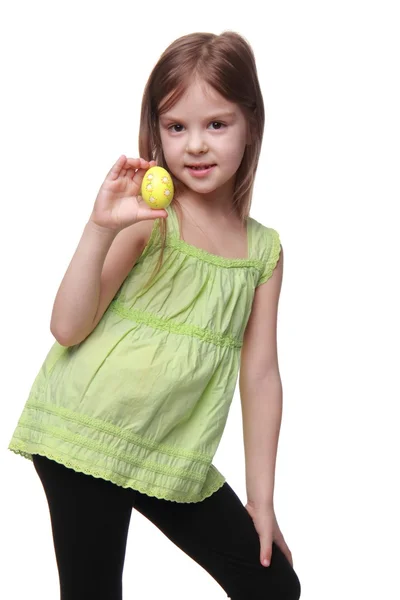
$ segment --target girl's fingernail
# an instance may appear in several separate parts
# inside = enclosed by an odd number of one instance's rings
[[[269,563],[267,559],[265,559],[264,558],[263,563],[265,566],[269,566]]]

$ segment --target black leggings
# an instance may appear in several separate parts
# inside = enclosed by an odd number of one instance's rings
[[[206,570],[222,587],[231,600],[297,600],[300,596],[300,581],[289,562],[277,545],[273,544],[270,567],[263,567],[260,562],[260,542],[252,520],[245,507],[227,482],[209,497],[198,503],[179,503],[151,497],[130,488],[123,488],[108,481],[81,473],[40,455],[33,455],[33,463],[42,483],[46,495],[50,513],[53,538],[60,583],[60,600],[122,600],[122,578],[128,530],[133,507],[153,523],[177,546]]]

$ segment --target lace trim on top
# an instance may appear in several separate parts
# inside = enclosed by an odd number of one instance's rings
[[[180,238],[179,224],[177,218],[174,208],[170,205],[166,209],[169,215],[168,219],[172,219],[170,229],[167,222],[167,234],[165,247],[173,248],[187,255],[223,268],[254,267],[262,273],[266,263],[259,259],[251,258],[252,244],[252,224],[250,216],[247,221],[248,251],[248,258],[229,258],[213,254],[203,249],[190,244]],[[160,219],[156,219],[147,244],[141,255],[141,259],[145,257],[156,242],[161,240],[160,231]]]
[[[179,238],[173,233],[169,239],[167,238],[166,247],[172,247],[188,255],[213,264],[220,267],[232,268],[233,267],[254,267],[260,270],[264,269],[264,263],[257,259],[250,259],[228,258],[212,254],[200,248],[191,245]]]
[[[15,438],[10,444],[8,449],[14,453],[19,455],[33,462],[33,454],[40,455],[55,461],[77,472],[103,479],[125,488],[133,489],[150,496],[180,503],[196,503],[210,496],[224,484],[226,480],[224,476],[217,470],[213,464],[210,465],[210,477],[199,498],[199,493],[181,493],[157,484],[152,485],[142,481],[142,483],[135,479],[130,480],[100,466],[94,467],[92,464],[88,466],[53,451],[45,450],[40,450],[36,447],[31,446],[22,439]]]
[[[109,306],[109,310],[123,317],[133,321],[147,325],[154,328],[164,330],[173,333],[195,337],[218,346],[224,347],[241,348],[244,342],[228,334],[222,334],[208,329],[204,329],[195,325],[178,323],[141,310],[126,307],[116,299],[113,299]]]
[[[264,283],[271,277],[279,259],[281,247],[279,234],[276,230],[272,230],[272,242],[270,255],[267,261],[264,266],[264,270],[260,277],[258,282],[257,287],[261,284]]]

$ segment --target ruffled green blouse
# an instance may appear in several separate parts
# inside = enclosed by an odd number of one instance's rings
[[[162,267],[148,288],[144,287],[159,258],[160,240],[160,219],[155,220],[149,241],[96,327],[88,337],[77,345],[66,347],[55,342],[50,349],[35,379],[8,447],[12,451],[32,460],[32,454],[44,455],[73,469],[155,497],[178,502],[198,502],[211,495],[223,485],[225,478],[212,463],[223,433],[237,382],[243,336],[250,313],[256,287],[270,278],[279,258],[280,248],[279,233],[249,217],[247,221],[248,255],[247,259],[231,259],[215,255],[191,245],[181,239],[176,211],[172,203],[167,209],[167,238]]]

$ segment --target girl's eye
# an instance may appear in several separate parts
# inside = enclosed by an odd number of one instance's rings
[[[171,125],[167,128],[170,130],[177,133],[181,132],[184,128],[181,124],[177,123],[172,125]],[[225,124],[221,122],[217,121],[213,121],[213,122],[209,124],[215,126],[213,130],[219,130],[223,127],[225,127]]]
[[[180,132],[182,130],[177,131],[172,128],[179,127],[177,128],[182,127],[183,127],[182,125],[178,124],[174,124],[167,128],[176,132]]]
[[[217,121],[215,121],[210,124],[218,126],[215,128],[217,129],[221,129],[219,128],[226,126],[222,123]]]

